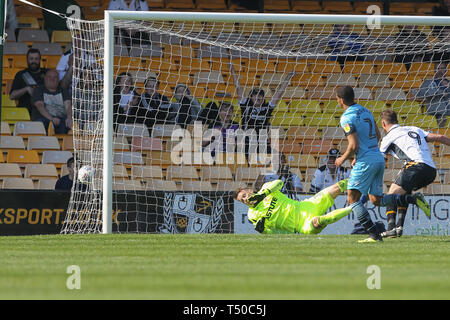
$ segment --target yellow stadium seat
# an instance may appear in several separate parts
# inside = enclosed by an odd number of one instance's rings
[[[30,150],[37,150],[38,152],[42,152],[46,150],[60,150],[60,146],[57,138],[53,136],[31,136],[28,138],[28,142],[27,149]]]
[[[40,25],[38,20],[37,17],[23,16],[18,16],[19,28],[24,29],[40,29]]]
[[[159,179],[148,179],[144,181],[144,185],[143,186],[144,190],[149,190],[168,191],[178,191],[177,185],[174,181],[170,181]]]
[[[405,65],[402,63],[384,63],[382,64],[378,64],[376,69],[376,73],[381,74],[395,75],[396,74],[405,74],[407,73]]]
[[[54,190],[55,188],[56,183],[58,179],[54,178],[40,178],[42,179],[38,179],[35,189],[42,190]]]
[[[55,165],[51,164],[28,164],[25,166],[24,177],[27,178],[35,179],[44,178],[58,178],[58,173],[56,168]]]
[[[19,107],[4,107],[6,108],[2,108],[2,113],[1,120],[7,122],[11,124],[15,124],[17,122],[26,121],[30,121],[30,116],[29,112],[27,108]]]
[[[341,69],[340,65],[337,61],[321,60],[315,60],[314,62],[310,63],[309,62],[309,67],[312,73],[322,74],[333,73],[340,73]]]
[[[296,154],[286,154],[286,161],[290,167],[297,168],[316,168],[317,166],[317,161],[313,155],[301,154],[294,153]]]
[[[4,136],[0,136],[0,149],[6,150],[13,149],[20,149],[24,150],[25,148],[25,144],[22,136],[10,136],[6,135]]]
[[[166,171],[166,179],[168,180],[179,181],[183,180],[188,179],[198,180],[199,178],[196,168],[192,166],[169,166]]]
[[[119,179],[113,181],[113,187],[112,185],[113,190],[143,190],[144,188],[143,184],[138,180],[131,180]]]
[[[3,136],[7,136],[11,135],[11,129],[9,123],[5,121],[1,121],[1,133],[0,135]]]
[[[304,124],[304,120],[301,113],[290,113],[288,118],[284,112],[283,113],[274,113],[272,116],[271,121],[271,125],[274,126],[288,127],[293,126],[301,126]]]
[[[24,164],[33,163],[40,163],[40,161],[38,153],[36,150],[31,150],[13,149],[9,149],[7,155],[7,163],[16,163],[26,165]]]
[[[58,169],[62,167],[62,165],[66,164],[68,159],[72,157],[74,157],[73,156],[72,152],[68,151],[63,151],[47,150],[43,152],[42,159],[42,164],[54,164],[56,167]],[[34,151],[36,150],[32,150],[30,151]]]
[[[32,180],[31,179],[23,178],[7,178],[3,180],[3,183],[2,188],[5,189],[30,190],[34,190],[34,185]]]
[[[287,129],[286,134],[287,139],[291,140],[292,141],[299,141],[299,142],[306,139],[315,139],[320,138],[320,132],[319,127],[312,127],[310,126],[306,127],[296,126],[292,126]]]
[[[373,100],[375,101],[368,101],[362,104],[365,108],[369,109],[372,113],[379,113],[384,110],[388,108],[385,101],[377,101]]]
[[[321,112],[320,103],[318,100],[293,100],[289,103],[288,107],[290,112],[299,113],[306,113],[304,112],[312,113]]]
[[[419,102],[413,101],[394,101],[392,102],[391,103],[391,108],[396,112],[398,116],[402,115],[417,114],[422,114],[422,106]]]
[[[434,76],[435,70],[435,68],[434,63],[418,62],[415,62],[411,63],[410,68],[408,72],[408,74],[412,76],[421,78],[423,79],[432,76]]]
[[[125,180],[129,179],[127,169],[124,165],[118,164],[114,164],[113,169],[113,178],[116,180]]]
[[[46,131],[44,126],[42,122],[38,121],[24,121],[22,122],[16,122],[14,125],[14,129],[13,134],[19,136],[27,137],[35,135],[46,135]]]
[[[233,180],[233,177],[231,171],[229,167],[219,166],[215,166],[213,167],[202,167],[200,171],[200,176],[202,181],[207,181],[214,182],[228,180]]]
[[[351,74],[357,76],[361,75],[362,74],[371,74],[375,73],[375,66],[372,61],[346,61],[342,70],[343,73]]]
[[[409,114],[405,116],[407,117],[400,117],[399,122],[402,125],[419,127],[425,129],[437,129],[438,125],[435,117],[431,115],[425,115]]]
[[[285,73],[291,72],[306,73],[310,73],[310,70],[306,60],[279,60],[276,64],[276,72]]]
[[[2,102],[1,106],[3,111],[3,108],[12,107],[16,107],[16,101],[9,98],[9,95],[2,95]]]
[[[15,177],[22,178],[22,174],[21,169],[19,165],[15,163],[0,163],[0,179],[3,179],[7,177]]]
[[[159,166],[133,166],[131,170],[131,178],[135,180],[139,180],[139,179],[143,180],[148,179],[158,179],[162,180],[164,178],[162,168]]]
[[[243,181],[248,183],[252,183],[255,182],[258,177],[261,173],[261,168],[257,167],[237,167],[236,170],[235,177],[235,181]]]
[[[313,126],[326,127],[330,126],[334,127],[339,125],[339,120],[337,119],[336,118],[334,114],[328,114],[324,113],[322,114],[304,114],[305,118],[303,122],[305,126]]]
[[[71,43],[72,41],[71,32],[66,30],[54,30],[52,33],[51,42],[63,44]]]
[[[184,191],[212,191],[212,186],[210,181],[201,181],[183,180],[185,181],[181,181],[180,191]]]

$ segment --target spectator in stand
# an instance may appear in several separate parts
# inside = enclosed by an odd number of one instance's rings
[[[72,18],[85,20],[84,14],[83,14],[81,6],[74,0],[41,0],[41,4],[43,8],[50,9],[57,12]],[[43,17],[44,21],[44,27],[49,34],[50,39],[54,30],[69,30],[67,24],[67,20],[60,16],[46,10],[42,10]]]
[[[118,123],[125,123],[129,120],[127,120],[128,113],[131,107],[137,106],[139,101],[139,95],[135,90],[133,86],[134,81],[133,80],[132,75],[126,72],[123,72],[118,75],[114,85],[113,96],[113,122],[116,129]]]
[[[433,7],[433,15],[436,16],[448,16],[450,13],[450,0],[439,0],[439,4],[441,5]]]
[[[99,114],[101,109],[102,95],[102,84],[91,69],[85,68],[80,71],[80,75],[76,85],[73,90],[74,90],[73,96],[75,97],[74,102],[74,118],[80,128],[83,129],[87,123],[93,123],[99,120]]]
[[[239,79],[232,65],[230,63],[230,68],[234,84],[236,88],[241,109],[241,114],[242,118],[241,125],[244,130],[251,129],[255,129],[258,133],[260,129],[264,129],[269,127],[272,113],[284,93],[286,88],[292,79],[296,74],[295,72],[289,72],[269,102],[265,102],[265,92],[260,88],[255,88],[251,90],[248,97],[244,97],[244,91],[240,84]]]
[[[71,191],[74,181],[74,169],[75,165],[73,156],[67,160],[66,165],[67,163],[68,174],[58,179],[55,185],[55,190],[58,191]],[[86,184],[76,183],[75,188],[78,191],[85,191],[87,190],[87,186]]]
[[[8,1],[6,11],[7,9],[6,22],[5,29],[8,30],[15,32],[18,27],[18,21],[15,9],[14,1]]]
[[[364,50],[363,40],[359,34],[352,33],[350,29],[350,25],[346,24],[340,25],[336,24],[338,25],[334,25],[333,31],[334,31],[328,43],[331,50],[331,54],[336,54],[330,56],[330,60],[339,62],[342,68],[344,67],[345,61],[364,60],[364,56],[360,55]]]
[[[75,64],[75,68],[82,69],[89,67],[92,71],[96,73],[96,77],[100,80],[102,79],[100,72],[101,69],[97,65],[95,57],[86,53],[86,52],[82,50],[82,41],[79,35],[75,35],[73,38],[74,40],[75,46],[71,48],[62,55],[60,59],[56,68],[59,74],[59,79],[61,87],[68,90],[71,95],[73,88],[77,84],[72,82],[74,71],[74,62]]]
[[[111,0],[108,7],[108,10],[115,10],[136,11],[149,11],[148,5],[146,0]],[[148,42],[149,38],[148,34],[142,33],[138,31],[121,29],[120,36],[121,34],[121,41],[129,48],[132,42]]]
[[[328,151],[326,164],[322,165],[316,170],[312,179],[310,188],[309,192],[316,193],[332,185],[341,180],[349,178],[350,174],[350,171],[343,167],[336,167],[335,160],[341,155],[339,149],[333,148]]]
[[[39,113],[39,116],[36,120],[43,122],[47,131],[50,121],[52,121],[56,134],[66,134],[72,127],[72,112],[71,97],[66,90],[59,86],[59,77],[56,70],[48,70],[45,75],[44,80],[44,85],[37,87],[34,91],[32,99],[33,104]]]
[[[168,120],[173,116],[171,113],[171,104],[169,99],[167,96],[163,95],[158,92],[160,83],[155,77],[151,76],[144,81],[144,92],[140,95],[138,104],[130,108],[129,114],[131,122],[138,123],[144,123],[147,127],[151,136],[152,129],[154,124],[163,124],[168,123]]]
[[[425,80],[419,90],[413,89],[409,92],[409,97],[413,99],[418,99],[424,101],[427,109],[427,114],[435,116],[439,128],[446,128],[447,118],[450,114],[450,83],[446,76],[448,63],[446,62],[440,61],[434,63],[435,71],[434,79]]]
[[[179,84],[175,86],[174,95],[174,100],[177,104],[177,108],[176,112],[177,114],[176,119],[176,123],[185,129],[186,125],[194,123],[197,119],[202,109],[200,102],[196,98],[192,96],[191,91],[185,84]]]
[[[281,192],[291,197],[293,193],[303,192],[303,185],[299,176],[291,172],[290,168],[287,164],[285,155],[280,152],[279,157],[278,169],[272,173],[268,174],[263,174],[259,175],[255,183],[255,189],[261,188],[264,183],[276,180],[283,180],[283,186]]]
[[[31,47],[26,54],[28,68],[20,71],[16,74],[11,87],[10,96],[10,100],[18,100],[17,107],[26,107],[29,111],[31,120],[35,120],[39,116],[37,112],[34,111],[31,100],[36,87],[43,84],[45,75],[48,69],[41,68],[41,55],[39,50]]]
[[[423,62],[426,53],[417,53],[421,51],[426,52],[428,45],[427,38],[426,34],[418,30],[417,26],[413,25],[404,25],[402,26],[398,26],[399,32],[395,36],[393,41],[396,45],[395,48],[395,53],[394,62],[404,63],[408,71],[412,62]]]
[[[67,175],[63,176],[57,180],[55,187],[55,190],[66,190],[70,191],[72,189],[74,177],[74,158],[72,157],[67,160],[67,168],[69,173]]]
[[[215,139],[209,140],[205,140],[203,143],[203,147],[210,145],[211,153],[214,158],[216,151],[227,151],[227,134],[231,131],[235,131],[239,129],[239,123],[233,121],[234,112],[234,108],[232,104],[224,101],[220,103],[218,114],[218,119],[209,125],[209,129],[218,129],[221,133],[221,141],[215,142],[214,144]],[[228,150],[232,153],[236,150]]]

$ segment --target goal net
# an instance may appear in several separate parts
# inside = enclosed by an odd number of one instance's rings
[[[85,164],[97,169],[93,181],[85,187],[75,182],[62,233],[89,233],[102,232],[105,210],[111,210],[112,232],[200,233],[205,232],[232,233],[237,224],[244,224],[244,218],[234,212],[233,191],[239,187],[256,187],[277,176],[285,180],[284,192],[299,199],[322,188],[333,179],[341,179],[350,173],[350,163],[345,163],[345,170],[327,169],[330,149],[345,151],[347,143],[339,122],[343,109],[337,105],[335,97],[337,86],[349,85],[354,88],[356,101],[371,110],[381,131],[380,112],[387,108],[396,111],[401,125],[414,125],[436,133],[448,129],[448,93],[432,86],[446,73],[449,60],[450,30],[441,20],[420,17],[377,25],[354,19],[353,23],[331,15],[319,23],[300,15],[263,15],[190,13],[182,20],[176,13],[125,13],[126,17],[113,19],[112,45],[105,47],[105,21],[71,21],[74,75],[72,88],[74,123],[74,151],[76,171]],[[424,191],[430,194],[448,193],[449,150],[442,146],[429,144],[440,173],[434,183]],[[386,161],[385,192],[403,163],[391,157]],[[111,181],[109,204],[104,191],[104,181]],[[375,209],[381,220],[385,218],[384,209]],[[104,122],[105,110],[114,113]]]

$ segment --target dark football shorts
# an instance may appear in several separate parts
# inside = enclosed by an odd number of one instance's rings
[[[424,163],[410,162],[405,165],[405,166],[400,172],[394,183],[400,186],[408,193],[418,190],[429,185],[435,180],[437,172],[436,169]]]

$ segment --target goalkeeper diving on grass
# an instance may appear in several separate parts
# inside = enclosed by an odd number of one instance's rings
[[[238,188],[233,195],[235,199],[249,206],[248,215],[249,221],[253,223],[256,231],[266,234],[281,233],[289,233],[318,234],[328,225],[335,222],[349,214],[353,210],[349,206],[326,213],[333,204],[336,197],[346,191],[348,179],[340,181],[333,185],[324,189],[316,194],[312,197],[301,201],[294,200],[289,198],[279,190],[284,186],[282,180],[276,180],[265,183],[256,194],[252,188]]]

